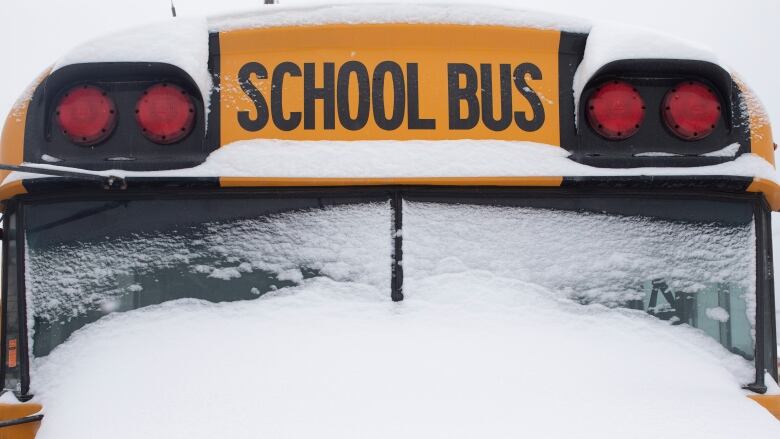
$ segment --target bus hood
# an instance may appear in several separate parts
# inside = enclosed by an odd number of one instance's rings
[[[752,380],[752,366],[701,333],[686,327],[673,327],[640,312],[581,305],[556,298],[540,287],[486,273],[466,270],[454,260],[427,277],[408,280],[406,301],[395,303],[373,287],[318,278],[252,301],[217,304],[183,300],[110,316],[80,330],[70,340],[33,364],[34,401],[43,404],[47,412],[38,437],[59,439],[91,437],[111,438],[164,437],[401,437],[544,437],[655,438],[659,437],[774,438],[780,433],[780,425],[769,413],[747,398],[739,386]]]

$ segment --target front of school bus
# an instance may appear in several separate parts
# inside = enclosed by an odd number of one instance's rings
[[[620,312],[669,335],[664,343],[693,337],[736,373],[734,404],[751,415],[750,427],[771,436],[752,399],[780,417],[769,212],[780,208],[780,188],[774,178],[774,150],[768,121],[752,92],[708,52],[665,36],[508,9],[432,6],[388,7],[340,6],[323,8],[287,9],[203,21],[183,20],[97,40],[73,51],[38,80],[10,113],[3,130],[0,160],[9,169],[0,188],[3,207],[2,396],[0,437],[48,437],[69,437],[82,396],[57,394],[59,388],[72,389],[73,374],[100,383],[100,372],[76,373],[92,361],[73,347],[128,315],[175,304],[286,300],[281,293],[330,282],[373,291],[403,315],[424,297],[451,311],[459,288],[479,295],[485,285],[525,285],[507,296],[540,295],[517,312],[553,298],[596,313]],[[657,367],[679,375],[671,358],[653,364],[626,362],[638,375]],[[709,394],[705,387],[660,389],[673,400],[689,393]],[[714,425],[721,414],[707,418],[693,413],[679,424]],[[97,428],[92,417],[80,421],[83,428]],[[568,384],[560,399],[578,395]],[[655,342],[631,344],[651,352]],[[106,415],[94,398],[85,404]],[[562,426],[546,423],[551,438]],[[72,369],[66,367],[68,355],[79,357]],[[643,406],[641,392],[627,405]],[[383,314],[376,325],[401,317]],[[398,399],[397,410],[413,402]],[[446,289],[433,300],[425,294]],[[581,363],[568,370],[589,370]]]

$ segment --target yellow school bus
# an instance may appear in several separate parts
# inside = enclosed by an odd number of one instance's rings
[[[637,269],[605,267],[587,259],[570,259],[569,244],[549,247],[552,260],[576,263],[568,276],[548,276],[528,258],[511,273],[566,293],[574,301],[635,309],[672,323],[697,328],[755,367],[754,381],[744,383],[746,394],[780,418],[780,395],[765,394],[778,377],[770,213],[780,208],[780,188],[774,178],[774,148],[769,121],[748,87],[714,59],[674,57],[638,51],[637,56],[597,57],[610,47],[598,47],[587,25],[536,22],[519,12],[430,7],[428,20],[396,9],[356,7],[293,9],[214,19],[201,26],[178,19],[152,30],[98,40],[45,72],[10,111],[2,132],[0,200],[3,208],[1,373],[4,392],[19,400],[0,404],[0,437],[32,439],[46,418],[34,397],[35,379],[29,364],[66,342],[74,332],[109,314],[189,297],[217,302],[248,300],[301,279],[282,279],[268,261],[247,260],[256,270],[240,279],[221,268],[193,269],[189,262],[159,263],[173,241],[189,252],[206,238],[199,226],[257,217],[338,206],[384,205],[392,227],[387,232],[388,299],[403,302],[406,250],[404,223],[415,220],[409,206],[426,204],[510,209],[516,217],[539,215],[559,235],[554,218],[596,218],[637,256],[666,251],[670,242],[689,250]],[[299,260],[301,278],[330,275],[321,264]],[[626,217],[652,233],[639,239]],[[712,309],[727,311],[731,318],[712,317]],[[334,256],[332,263],[361,264]]]

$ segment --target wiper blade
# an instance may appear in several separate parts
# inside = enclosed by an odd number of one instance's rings
[[[105,189],[127,189],[127,183],[123,177],[115,176],[107,176],[95,174],[68,169],[56,169],[32,166],[20,165],[10,165],[0,163],[0,170],[4,170],[45,175],[49,176],[70,178],[97,182],[101,183]]]

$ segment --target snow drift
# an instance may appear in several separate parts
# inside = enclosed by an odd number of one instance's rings
[[[185,300],[113,315],[83,329],[48,356],[34,361],[35,398],[47,408],[39,438],[110,438],[405,437],[546,437],[655,438],[659,437],[774,438],[780,433],[780,426],[766,411],[745,397],[738,384],[751,377],[753,367],[695,330],[670,326],[640,312],[579,305],[554,299],[536,286],[482,272],[437,274],[420,281],[404,303],[393,303],[366,285],[339,283],[321,277],[253,301],[216,304]]]

